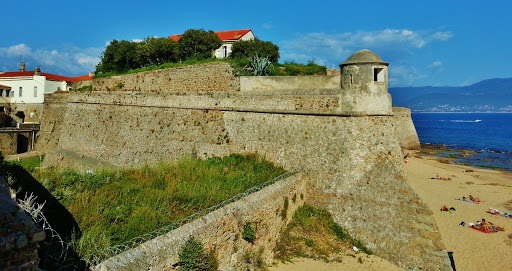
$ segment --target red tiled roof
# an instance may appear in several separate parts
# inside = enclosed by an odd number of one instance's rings
[[[69,77],[57,75],[41,72],[41,75],[46,77],[47,80],[63,81],[70,82],[74,82],[84,80],[90,80],[95,76],[86,75],[75,77]],[[27,71],[23,72],[6,72],[0,73],[0,77],[17,77],[34,76],[35,72],[33,71]]]
[[[252,30],[250,29],[245,29],[243,30],[239,30],[223,31],[215,32],[220,39],[223,40],[237,40],[239,39],[246,34]]]
[[[250,29],[244,29],[242,30],[238,30],[222,31],[214,32],[219,38],[219,39],[223,41],[228,40],[237,40],[239,39],[246,34],[252,30]],[[177,41],[180,39],[181,35],[173,35],[168,38]]]
[[[9,86],[1,85],[0,83],[0,88],[12,88]]]

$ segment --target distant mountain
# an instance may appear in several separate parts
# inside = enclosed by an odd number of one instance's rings
[[[398,106],[407,107],[416,112],[512,112],[512,78],[506,78],[504,79],[491,79],[482,81],[469,86],[459,87],[433,87],[429,86],[423,87],[403,87],[389,88],[389,92],[392,97],[392,102],[394,106]]]

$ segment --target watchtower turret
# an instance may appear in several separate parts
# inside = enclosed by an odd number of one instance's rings
[[[346,108],[352,108],[353,115],[388,115],[392,113],[391,106],[391,97],[388,92],[388,62],[384,62],[378,55],[369,50],[363,49],[353,54],[344,62],[340,64],[341,74],[342,102]]]

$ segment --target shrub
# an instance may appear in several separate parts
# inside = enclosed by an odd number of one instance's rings
[[[204,252],[204,249],[202,243],[194,238],[189,238],[186,242],[179,253],[179,260],[178,264],[179,266],[179,270],[185,270],[183,271],[192,270],[217,270],[218,265],[216,260],[212,253],[208,254]]]
[[[279,52],[279,47],[271,42],[269,41],[262,41],[256,38],[252,40],[241,40],[236,42],[232,45],[230,57],[231,59],[244,58],[251,59],[258,55],[262,57],[266,58],[271,62],[277,62],[280,57]]]
[[[220,47],[222,43],[218,36],[212,31],[206,31],[202,29],[189,29],[182,34],[178,42],[181,60],[187,60],[191,59],[200,60],[212,58],[214,50]]]
[[[165,63],[173,62],[177,62],[179,59],[179,55],[178,44],[176,41],[166,38],[147,37],[143,42],[141,42],[137,48],[137,53],[138,61],[141,67],[145,67],[155,65],[161,65]]]
[[[251,243],[254,243],[255,238],[256,240],[257,227],[251,222],[246,222],[243,227],[243,230],[242,235],[243,239]]]
[[[121,40],[122,41],[114,40],[106,47],[100,58],[100,63],[96,67],[96,73],[115,72],[123,72],[140,67],[137,58],[137,46],[138,46],[136,42]]]

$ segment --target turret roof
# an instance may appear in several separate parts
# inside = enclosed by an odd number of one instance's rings
[[[382,61],[382,60],[378,55],[371,51],[366,49],[365,49],[358,51],[353,54],[344,62],[339,65],[342,66],[354,64],[376,64],[389,65],[389,63],[387,62]]]

